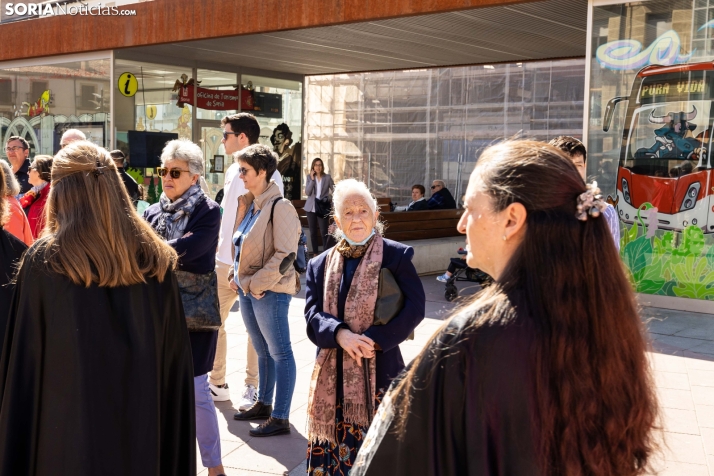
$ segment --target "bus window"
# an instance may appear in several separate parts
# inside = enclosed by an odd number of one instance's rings
[[[626,167],[634,173],[657,177],[680,176],[710,167],[707,150],[711,131],[711,101],[677,101],[646,106],[636,111],[633,118],[628,146]]]

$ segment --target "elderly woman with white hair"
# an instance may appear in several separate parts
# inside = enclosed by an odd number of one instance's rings
[[[215,251],[217,247],[221,216],[219,206],[201,190],[199,179],[204,169],[203,154],[200,147],[185,138],[167,142],[161,156],[162,167],[157,170],[163,184],[163,192],[158,203],[152,205],[145,210],[144,217],[161,237],[176,250],[179,257],[177,275],[183,299],[182,282],[187,279],[196,286],[205,285],[207,292],[198,294],[211,295],[209,287],[216,288],[215,265]],[[196,433],[203,466],[209,469],[208,476],[217,476],[223,474],[217,416],[208,385],[207,374],[212,368],[215,355],[218,332],[217,328],[195,326],[196,322],[189,322],[189,331],[193,360],[196,422]],[[215,312],[218,325],[220,321],[217,305],[217,294],[215,306],[203,306]],[[184,299],[185,313],[189,313]]]
[[[307,465],[309,474],[331,475],[348,474],[356,457],[377,406],[390,383],[405,366],[399,347],[410,335],[425,316],[425,293],[412,261],[414,251],[411,247],[383,238],[377,202],[363,182],[349,179],[337,183],[333,196],[335,215],[337,245],[309,262],[306,281],[306,315],[308,336],[319,348],[312,379],[308,407],[308,440]],[[376,317],[375,311],[384,301],[401,295],[403,304],[394,308],[389,318],[385,319],[383,306]],[[390,296],[384,295],[387,288],[393,289]]]

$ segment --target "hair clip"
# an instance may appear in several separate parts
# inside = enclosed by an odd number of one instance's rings
[[[580,194],[577,199],[577,208],[576,218],[582,221],[586,221],[589,216],[596,218],[600,216],[603,211],[607,208],[607,203],[602,198],[600,190],[597,186],[597,182],[594,182],[586,185],[586,191]]]
[[[100,163],[98,160],[96,163],[96,166],[93,172],[95,177],[99,177],[99,175],[103,175],[105,167],[100,165]]]

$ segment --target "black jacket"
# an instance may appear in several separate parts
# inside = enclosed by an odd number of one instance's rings
[[[383,401],[366,438],[375,442],[364,445],[351,472],[351,476],[402,475],[438,476],[445,475],[483,476],[539,476],[535,426],[537,412],[534,396],[532,345],[535,333],[534,324],[522,308],[516,305],[518,316],[473,328],[474,316],[466,312],[456,315],[451,321],[422,352],[426,354],[416,370],[417,381],[410,388],[411,403],[402,438],[395,434],[394,408],[389,394]]]
[[[427,210],[428,208],[428,201],[425,199],[421,200],[419,200],[413,203],[408,206],[406,211],[416,211]]]
[[[193,236],[167,241],[179,254],[178,269],[198,274],[207,274],[215,269],[215,251],[218,245],[218,237],[221,217],[219,205],[209,198],[205,198],[201,203],[197,204],[187,223],[185,232],[191,232]],[[194,376],[199,376],[207,373],[212,369],[216,350],[218,331],[198,332],[189,332],[193,360]],[[161,212],[160,203],[155,203],[145,210],[144,217],[152,227],[156,228]]]
[[[20,260],[27,247],[22,241],[0,227],[0,355],[3,345],[4,331],[6,326],[12,300],[15,285],[11,282],[16,272]]]
[[[26,159],[22,166],[20,168],[15,174],[15,176],[20,186],[20,194],[24,194],[32,188],[32,186],[29,182],[29,168],[31,164],[30,160]]]
[[[137,182],[127,173],[123,167],[122,168],[118,168],[118,172],[131,199],[135,207],[139,198],[139,188]]]
[[[442,189],[434,193],[429,200],[427,204],[428,209],[432,210],[443,209],[456,209],[456,203],[450,191],[446,188],[442,188]]]
[[[96,475],[117,476],[140,474],[163,476],[195,476],[195,409],[192,368],[188,334],[175,276],[170,270],[162,282],[148,276],[145,283],[111,288],[73,284],[67,277],[47,270],[42,250],[37,250],[39,241],[30,249],[19,273],[0,362],[0,476]]]

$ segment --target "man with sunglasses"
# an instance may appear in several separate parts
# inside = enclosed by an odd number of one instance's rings
[[[254,116],[248,113],[240,113],[224,117],[221,122],[223,129],[223,143],[226,154],[233,156],[233,162],[225,173],[224,196],[221,203],[222,219],[216,256],[216,271],[218,279],[218,290],[221,318],[223,323],[220,329],[213,369],[210,374],[209,385],[214,401],[230,401],[230,392],[225,381],[226,369],[227,341],[224,326],[231,309],[238,297],[237,293],[230,288],[228,277],[233,265],[233,250],[232,235],[238,207],[238,198],[248,192],[242,180],[238,179],[239,165],[235,161],[235,154],[248,146],[258,143],[260,132],[260,126]],[[251,407],[257,400],[258,372],[258,357],[249,338],[247,349],[247,360],[245,386],[239,406],[239,410],[244,411]],[[276,183],[282,196],[284,194],[282,177],[277,169],[271,177]]]
[[[20,195],[23,195],[33,187],[29,182],[29,171],[30,167],[29,152],[29,143],[23,138],[19,136],[11,136],[8,140],[5,146],[5,152],[14,174],[20,185]]]
[[[429,210],[450,209],[456,209],[456,203],[450,191],[446,187],[444,181],[438,179],[433,181],[431,187],[432,195],[427,203],[427,207]]]

